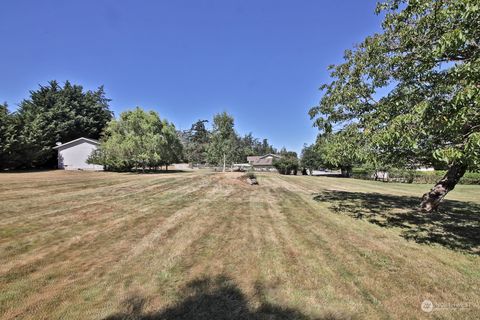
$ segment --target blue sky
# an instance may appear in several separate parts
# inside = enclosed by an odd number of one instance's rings
[[[216,0],[124,1],[106,0],[58,1],[17,0],[0,2],[0,101],[7,101],[12,109],[34,89],[52,79],[62,82],[69,80],[91,90],[103,84],[116,116],[122,111],[137,106],[158,111],[160,115],[175,123],[177,128],[186,129],[197,119],[211,119],[214,113],[227,111],[235,117],[237,131],[241,134],[253,132],[256,137],[266,138],[278,148],[284,146],[291,150],[300,151],[303,144],[314,142],[317,132],[306,112],[319,101],[321,94],[317,87],[328,80],[327,65],[341,61],[344,50],[380,29],[380,18],[374,15],[375,1],[341,0],[334,1],[308,0],[289,1],[277,0]]]

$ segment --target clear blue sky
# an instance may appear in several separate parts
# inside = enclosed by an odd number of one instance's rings
[[[313,143],[317,132],[307,114],[308,109],[318,103],[321,95],[318,89],[321,83],[328,80],[327,65],[341,61],[343,51],[379,29],[379,17],[374,15],[375,1],[341,0],[332,1],[310,0],[287,1],[279,0],[220,0],[118,1],[112,0],[64,1],[13,0],[0,2],[0,101],[7,101],[12,109],[34,89],[52,79],[62,82],[66,80],[83,85],[86,89],[94,89],[103,83],[115,114],[135,106],[152,109],[176,124],[177,128],[186,129],[197,119],[211,119],[214,113],[226,111],[234,115],[238,132],[242,134],[252,131],[258,138],[266,138],[278,148],[284,146],[291,150],[299,151],[304,143]]]

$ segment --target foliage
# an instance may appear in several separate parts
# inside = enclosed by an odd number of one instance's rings
[[[379,4],[377,12],[384,12],[383,32],[368,37],[353,49],[345,52],[345,63],[329,67],[333,81],[320,87],[325,92],[319,105],[310,110],[310,115],[321,130],[328,133],[335,128],[347,126],[354,121],[361,128],[370,146],[370,153],[381,163],[405,167],[412,167],[420,165],[430,165],[437,160],[452,169],[441,186],[442,197],[451,189],[467,169],[475,171],[480,169],[480,38],[480,6],[477,0],[442,1],[420,0],[388,0]]]
[[[207,129],[205,125],[209,120],[199,120],[193,124],[192,123],[191,129],[183,133],[183,144],[185,148],[185,156],[186,160],[190,163],[197,164],[205,164],[207,161],[207,151],[210,140],[210,133]]]
[[[269,144],[267,139],[260,140],[254,137],[252,133],[248,133],[241,137],[235,132],[233,124],[234,124],[233,117],[225,113],[214,116],[219,121],[227,121],[226,116],[231,123],[229,128],[223,128],[229,132],[226,138],[218,135],[219,131],[215,129],[220,127],[214,124],[214,129],[216,132],[215,143],[213,143],[212,136],[212,132],[209,132],[205,126],[208,120],[199,120],[192,125],[191,129],[181,133],[182,142],[185,148],[185,155],[188,162],[195,164],[204,164],[208,162],[215,165],[223,164],[223,151],[228,151],[228,156],[226,153],[226,163],[230,164],[234,162],[245,163],[247,156],[256,155],[262,155],[276,152],[275,148]],[[226,146],[226,150],[219,150],[220,142],[223,138],[230,145]]]
[[[5,103],[0,105],[0,169],[4,168],[8,168],[15,165],[15,154],[14,152],[17,145],[15,130],[16,127],[15,122],[16,118],[10,113],[8,109],[8,105]]]
[[[276,153],[276,149],[268,143],[268,139],[263,139],[260,143],[260,140],[254,137],[252,133],[245,134],[240,140],[240,146],[239,146],[241,154],[241,162],[245,162],[247,156],[258,155],[272,154]]]
[[[127,171],[133,168],[154,168],[165,165],[167,166],[180,160],[182,156],[182,145],[177,135],[174,125],[170,123],[166,120],[162,120],[156,112],[152,111],[147,112],[138,107],[130,111],[123,112],[118,120],[112,120],[108,125],[105,131],[105,134],[101,141],[101,147],[89,158],[88,162],[92,163],[105,165],[108,170],[121,171]]]
[[[110,100],[106,98],[103,87],[99,87],[96,91],[84,91],[81,85],[74,85],[67,81],[62,88],[56,81],[52,81],[46,86],[41,86],[38,90],[30,92],[30,97],[22,101],[16,113],[7,114],[9,126],[7,135],[2,132],[2,141],[9,139],[10,150],[7,154],[9,166],[14,168],[25,167],[54,167],[56,163],[56,154],[53,148],[56,142],[65,142],[83,137],[98,139],[107,122],[111,120],[112,114],[108,104]],[[2,117],[5,116],[5,108],[2,108]]]
[[[236,162],[245,164],[247,156],[254,155],[261,155],[276,152],[275,148],[269,144],[267,139],[260,140],[254,137],[252,133],[248,133],[241,137],[237,134],[234,128],[234,118],[225,112],[214,115],[212,132],[205,127],[209,120],[199,120],[195,122],[189,130],[184,131],[179,134],[185,151],[185,158],[189,163],[196,164],[204,164],[209,163],[213,165],[223,165],[225,154],[225,164],[229,165]]]
[[[300,163],[301,166],[309,171],[310,175],[311,175],[313,170],[320,168],[323,164],[321,154],[316,150],[315,145],[309,145],[311,146],[304,145],[302,152]]]
[[[207,151],[207,157],[210,164],[216,165],[233,164],[239,157],[239,150],[237,147],[239,143],[239,139],[234,129],[234,121],[233,117],[225,112],[214,115],[213,126],[211,137],[211,141]]]
[[[400,161],[406,165],[431,164],[433,158],[448,164],[463,163],[474,169],[478,169],[480,145],[480,89],[478,85],[480,77],[480,53],[478,41],[480,37],[480,8],[476,1],[468,0],[445,2],[421,0],[417,1],[397,1],[391,0],[379,5],[379,10],[385,10],[384,33],[369,37],[354,49],[345,52],[345,63],[331,67],[331,76],[336,80],[321,87],[326,92],[319,105],[310,110],[311,117],[316,117],[316,124],[325,131],[331,131],[332,125],[355,119],[365,130],[379,155],[396,164]],[[375,98],[381,89],[389,91],[380,99]],[[404,11],[399,9],[402,2],[406,4]]]
[[[446,175],[446,170],[423,171],[401,168],[390,168],[388,171],[389,182],[417,183],[420,184],[430,184],[434,183]],[[376,170],[369,168],[354,168],[353,170],[352,177],[359,179],[372,180],[376,171]],[[459,184],[470,185],[480,185],[480,173],[476,172],[468,172],[460,179]]]
[[[318,137],[315,148],[316,153],[320,156],[321,160],[319,161],[326,167],[332,169],[341,169],[344,176],[350,176],[353,167],[363,162],[366,158],[365,144],[363,134],[358,131],[357,126],[353,125],[346,126],[342,131],[334,133],[326,133]]]
[[[277,169],[280,174],[288,175],[292,174],[296,175],[299,167],[299,162],[297,156],[295,152],[287,152],[285,151],[280,153],[282,157],[279,159],[275,159],[273,162],[273,166]]]

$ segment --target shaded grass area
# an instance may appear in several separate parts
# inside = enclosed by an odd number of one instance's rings
[[[427,214],[414,209],[418,204],[418,197],[389,195],[385,194],[331,190],[313,195],[314,200],[329,203],[331,209],[336,212],[346,214],[357,219],[363,219],[383,227],[398,227],[403,229],[401,233],[404,238],[421,243],[432,243],[439,244],[448,248],[475,254],[480,254],[480,204],[469,202],[450,200],[444,201],[437,212]]]
[[[148,298],[134,293],[123,300],[120,307],[123,310],[106,317],[105,320],[125,320],[129,319],[148,320],[169,320],[180,319],[184,320],[197,319],[201,320],[220,319],[250,319],[254,320],[267,319],[294,319],[305,320],[313,318],[303,314],[299,311],[288,307],[275,305],[267,302],[262,302],[257,308],[252,308],[249,304],[248,298],[236,284],[232,279],[224,275],[220,275],[213,278],[207,277],[196,279],[189,282],[180,291],[181,301],[170,307],[157,311],[145,311],[145,307],[148,302]],[[317,317],[314,319],[326,319],[333,320],[342,318],[336,315],[332,314],[321,317]],[[260,285],[256,287],[256,295],[262,297],[264,294]]]

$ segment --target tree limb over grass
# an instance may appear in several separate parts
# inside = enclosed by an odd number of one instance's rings
[[[333,127],[343,132],[354,124],[363,139],[369,159],[379,165],[389,165],[409,167],[439,163],[448,168],[447,174],[428,192],[423,195],[421,209],[428,212],[435,211],[448,192],[452,190],[466,171],[480,171],[480,51],[477,46],[480,35],[480,7],[477,0],[442,1],[420,0],[416,1],[400,0],[387,0],[378,5],[377,12],[384,12],[383,32],[368,37],[353,49],[345,52],[344,63],[330,67],[331,82],[320,86],[324,94],[318,106],[313,107],[309,113],[314,123],[322,131],[322,137],[334,136]],[[353,150],[359,143],[353,139],[340,145],[342,150]]]

